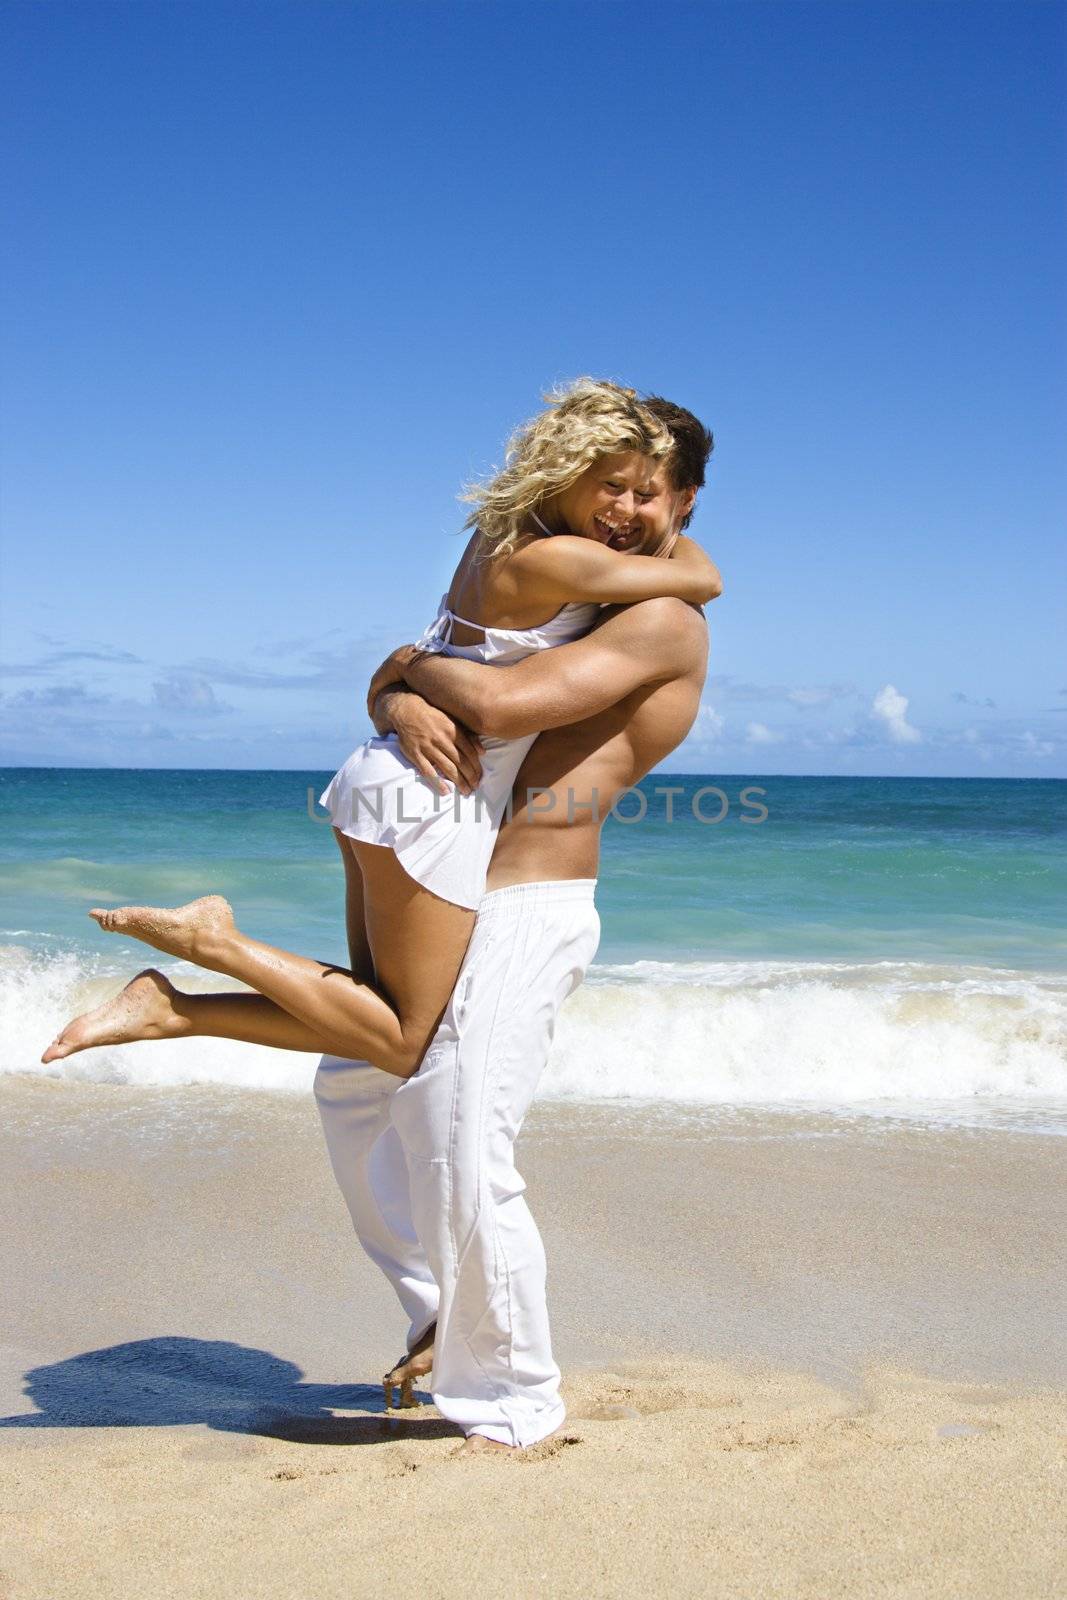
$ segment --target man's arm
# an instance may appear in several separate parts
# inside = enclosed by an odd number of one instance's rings
[[[659,598],[633,604],[607,618],[581,640],[538,652],[511,666],[497,667],[439,655],[416,655],[402,664],[403,677],[411,688],[467,726],[488,737],[516,737],[580,721],[609,707],[640,686],[667,681],[704,667],[708,648],[707,629],[702,613],[676,598]]]

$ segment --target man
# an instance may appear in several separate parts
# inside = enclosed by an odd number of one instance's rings
[[[565,1416],[546,1317],[544,1252],[513,1161],[513,1145],[547,1059],[559,1006],[580,982],[598,944],[599,924],[593,902],[601,826],[619,794],[636,783],[684,739],[697,713],[707,662],[707,629],[701,612],[676,599],[609,608],[589,637],[503,668],[400,650],[375,679],[403,682],[377,698],[376,717],[392,724],[415,765],[469,787],[476,776],[465,728],[509,738],[542,729],[517,777],[512,816],[501,829],[477,923],[449,1006],[417,1073],[403,1081],[366,1063],[323,1057],[314,1084],[332,1163],[363,1246],[390,1279],[410,1320],[407,1356],[386,1379],[388,1401],[396,1383],[406,1404],[414,1380],[432,1370],[432,1394],[439,1411],[464,1428],[467,1451],[527,1447],[556,1430]],[[653,481],[655,503],[632,520],[633,537],[649,544],[688,524],[713,441],[693,414],[656,398],[648,403],[675,435],[676,453]]]

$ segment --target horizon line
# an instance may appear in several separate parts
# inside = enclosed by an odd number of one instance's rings
[[[976,774],[872,773],[757,772],[751,769],[735,772],[718,769],[714,771],[663,771],[655,769],[636,781],[642,783],[655,778],[692,777],[744,777],[776,779],[814,778],[828,780],[986,782],[1067,782],[1067,778],[1051,774],[1033,775]],[[217,767],[109,766],[0,763],[0,773],[33,772],[124,772],[172,774],[181,773],[216,773],[243,774],[282,773],[332,773],[333,767]]]

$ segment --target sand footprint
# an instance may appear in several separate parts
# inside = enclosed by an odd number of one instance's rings
[[[552,1436],[534,1445],[515,1452],[512,1459],[521,1462],[530,1462],[547,1460],[557,1455],[570,1446],[577,1445],[584,1442],[580,1435],[568,1433]]]

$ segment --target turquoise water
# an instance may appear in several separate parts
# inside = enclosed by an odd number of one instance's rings
[[[1062,781],[678,776],[645,779],[648,815],[628,825],[610,819],[605,829],[599,900],[604,926],[601,960],[802,959],[909,959],[976,963],[1032,970],[1067,971],[1067,784]],[[329,827],[309,817],[307,795],[319,793],[331,774],[288,772],[173,772],[9,769],[0,773],[0,870],[6,937],[40,948],[60,940],[94,949],[104,941],[83,914],[89,905],[143,901],[176,902],[210,890],[230,897],[247,932],[330,960],[344,957],[339,860]],[[704,825],[693,817],[693,795],[716,784],[729,802],[723,821]],[[669,785],[683,788],[668,824],[666,797],[654,791]],[[705,816],[716,816],[723,804],[713,793],[697,801]],[[637,811],[632,796],[619,810]]]
[[[731,804],[722,824],[701,827],[677,800],[684,821],[668,826],[662,816],[665,800],[650,805],[647,823],[610,830],[605,845],[604,899],[613,943],[632,956],[651,939],[669,946],[671,956],[950,960],[1058,971],[1067,969],[1067,782],[759,777],[717,780]],[[767,820],[747,824],[737,796],[760,787]],[[688,778],[687,792],[715,780]],[[717,803],[710,797],[704,806],[714,816]]]
[[[648,811],[637,823],[607,822],[598,902],[605,931],[596,966],[564,1012],[543,1092],[557,1097],[647,1099],[670,1103],[819,1104],[901,1114],[901,1108],[1053,1132],[1067,1128],[1067,787],[1064,781],[675,776],[650,777],[641,787]],[[89,906],[141,902],[176,903],[212,890],[227,895],[247,933],[325,960],[345,961],[341,866],[329,827],[308,808],[329,773],[7,769],[0,774],[2,925],[0,929],[0,1012],[6,1043],[0,1070],[37,1071],[40,1051],[61,1023],[146,963],[169,964],[130,941],[104,935],[84,914]],[[87,1052],[51,1070],[62,1076],[159,1083],[208,1082],[305,1090],[309,1060],[227,1041],[195,1040]],[[218,984],[172,962],[173,974],[188,987]],[[632,794],[619,810],[632,815],[642,802]]]

